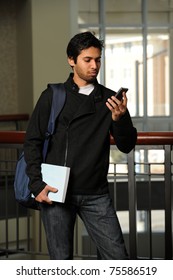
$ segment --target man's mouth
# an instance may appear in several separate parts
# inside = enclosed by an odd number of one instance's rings
[[[93,73],[92,71],[90,75],[93,76],[97,76],[97,71],[93,71]]]

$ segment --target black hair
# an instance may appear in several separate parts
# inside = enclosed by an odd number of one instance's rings
[[[76,63],[78,55],[80,54],[82,50],[87,49],[91,47],[94,47],[100,49],[100,51],[102,51],[103,45],[103,41],[96,38],[94,34],[92,32],[86,31],[88,32],[85,32],[77,34],[73,37],[72,38],[68,44],[66,52],[68,57],[71,58],[73,58],[74,62]]]

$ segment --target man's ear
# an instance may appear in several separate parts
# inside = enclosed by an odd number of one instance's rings
[[[71,57],[72,58],[68,57],[68,62],[71,67],[74,67],[75,63],[74,64],[74,59]]]

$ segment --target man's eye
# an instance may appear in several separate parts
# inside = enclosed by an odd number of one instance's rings
[[[92,59],[88,58],[83,60],[88,63],[91,62]],[[96,58],[95,63],[100,63],[101,61],[100,57],[99,59],[97,59]]]

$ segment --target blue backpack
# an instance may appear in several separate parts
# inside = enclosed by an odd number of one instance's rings
[[[29,181],[29,179],[25,171],[26,169],[26,163],[24,157],[24,153],[23,151],[17,162],[16,166],[14,182],[14,187],[15,197],[18,202],[22,205],[26,207],[34,209],[39,210],[39,204],[32,196],[32,194],[28,187]],[[55,125],[55,121],[58,116],[60,113],[65,103],[66,95],[66,94],[63,82],[58,84],[48,84],[48,88],[49,86],[52,90],[53,92],[53,96],[50,115],[47,130],[45,134],[45,139],[43,147],[43,161],[45,161],[48,149],[49,141],[51,136],[54,132]]]

